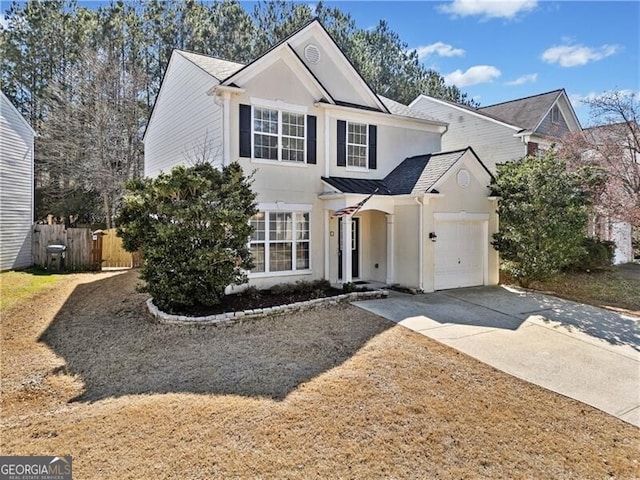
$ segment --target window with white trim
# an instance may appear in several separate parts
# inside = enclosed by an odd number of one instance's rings
[[[254,106],[253,111],[253,158],[283,161],[300,162],[305,162],[305,114]]]
[[[558,105],[554,105],[552,108],[551,113],[551,122],[554,124],[560,124],[560,111]]]
[[[347,159],[346,167],[363,168],[367,168],[368,152],[368,126],[365,124],[347,122]]]
[[[260,212],[251,218],[250,222],[254,229],[251,237],[250,244],[254,266],[252,273],[282,272],[308,270],[310,266],[310,259],[309,212]]]

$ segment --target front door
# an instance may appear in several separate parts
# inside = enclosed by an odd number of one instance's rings
[[[351,226],[352,226],[351,244],[352,264],[352,278],[358,278],[359,276],[359,218],[352,218]],[[342,221],[338,220],[338,227],[339,251],[338,258],[338,278],[342,280]]]

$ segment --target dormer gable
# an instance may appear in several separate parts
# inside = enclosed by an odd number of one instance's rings
[[[224,80],[221,85],[242,87],[247,81],[256,76],[280,59],[285,60],[291,69],[296,71],[301,79],[324,94],[317,100],[332,104],[358,105],[377,111],[389,113],[386,106],[357,71],[318,20],[314,20],[305,26],[255,60]]]

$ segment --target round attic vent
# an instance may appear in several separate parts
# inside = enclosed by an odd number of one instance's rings
[[[461,169],[457,174],[457,181],[458,185],[462,188],[466,188],[469,186],[470,182],[470,177],[469,172],[465,169]]]
[[[312,64],[316,64],[319,62],[320,58],[320,51],[319,49],[316,45],[310,44],[305,47],[304,51],[304,55],[307,60]]]

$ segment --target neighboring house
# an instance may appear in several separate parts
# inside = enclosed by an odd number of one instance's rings
[[[604,164],[609,174],[613,176],[614,180],[609,186],[617,185],[622,188],[614,178],[624,176],[632,184],[634,175],[631,171],[633,164],[640,164],[640,158],[634,141],[629,139],[629,128],[625,123],[619,124],[605,125],[587,128],[583,130],[588,144],[593,145],[598,152],[586,152],[585,155],[605,156],[612,159]],[[613,241],[616,245],[614,255],[614,264],[634,262],[634,252],[633,243],[634,229],[631,223],[619,220],[619,216],[611,213],[611,205],[605,205],[604,210],[610,213],[603,215],[596,215],[590,219],[589,234],[604,240]],[[638,127],[634,126],[636,133]]]
[[[375,93],[352,65],[320,23],[316,19],[248,65],[231,62],[179,50],[174,50],[145,134],[145,175],[154,176],[176,165],[205,160],[221,166],[237,160],[247,174],[255,171],[253,187],[257,193],[259,213],[250,222],[256,227],[250,243],[256,268],[249,274],[250,283],[262,288],[275,283],[326,278],[333,283],[360,280],[395,284],[425,290],[498,283],[498,255],[488,242],[497,228],[495,201],[489,195],[490,174],[470,148],[440,154],[441,138],[448,125]],[[354,216],[334,217],[335,212],[365,199],[375,193]]]
[[[409,106],[413,109],[450,124],[442,140],[442,148],[446,150],[472,146],[487,167],[494,173],[497,164],[515,160],[527,155],[545,151],[554,144],[560,142],[565,134],[583,131],[564,89],[553,91],[480,108],[474,108],[423,95],[418,96]],[[615,263],[633,262],[632,229],[630,224],[605,218],[590,223],[589,235],[596,235],[603,240],[610,240],[616,242]],[[585,134],[593,129],[586,129]]]
[[[515,160],[547,149],[559,142],[566,133],[580,131],[581,127],[564,89],[479,108],[474,108],[423,95],[418,96],[410,105],[411,108],[448,123],[449,127],[442,140],[443,150],[462,148],[468,145],[472,146],[487,167],[494,173],[497,164]]]
[[[34,184],[33,169],[35,132],[4,94],[0,91],[0,271],[27,267],[32,265],[32,256],[31,239],[33,223],[34,199]]]

